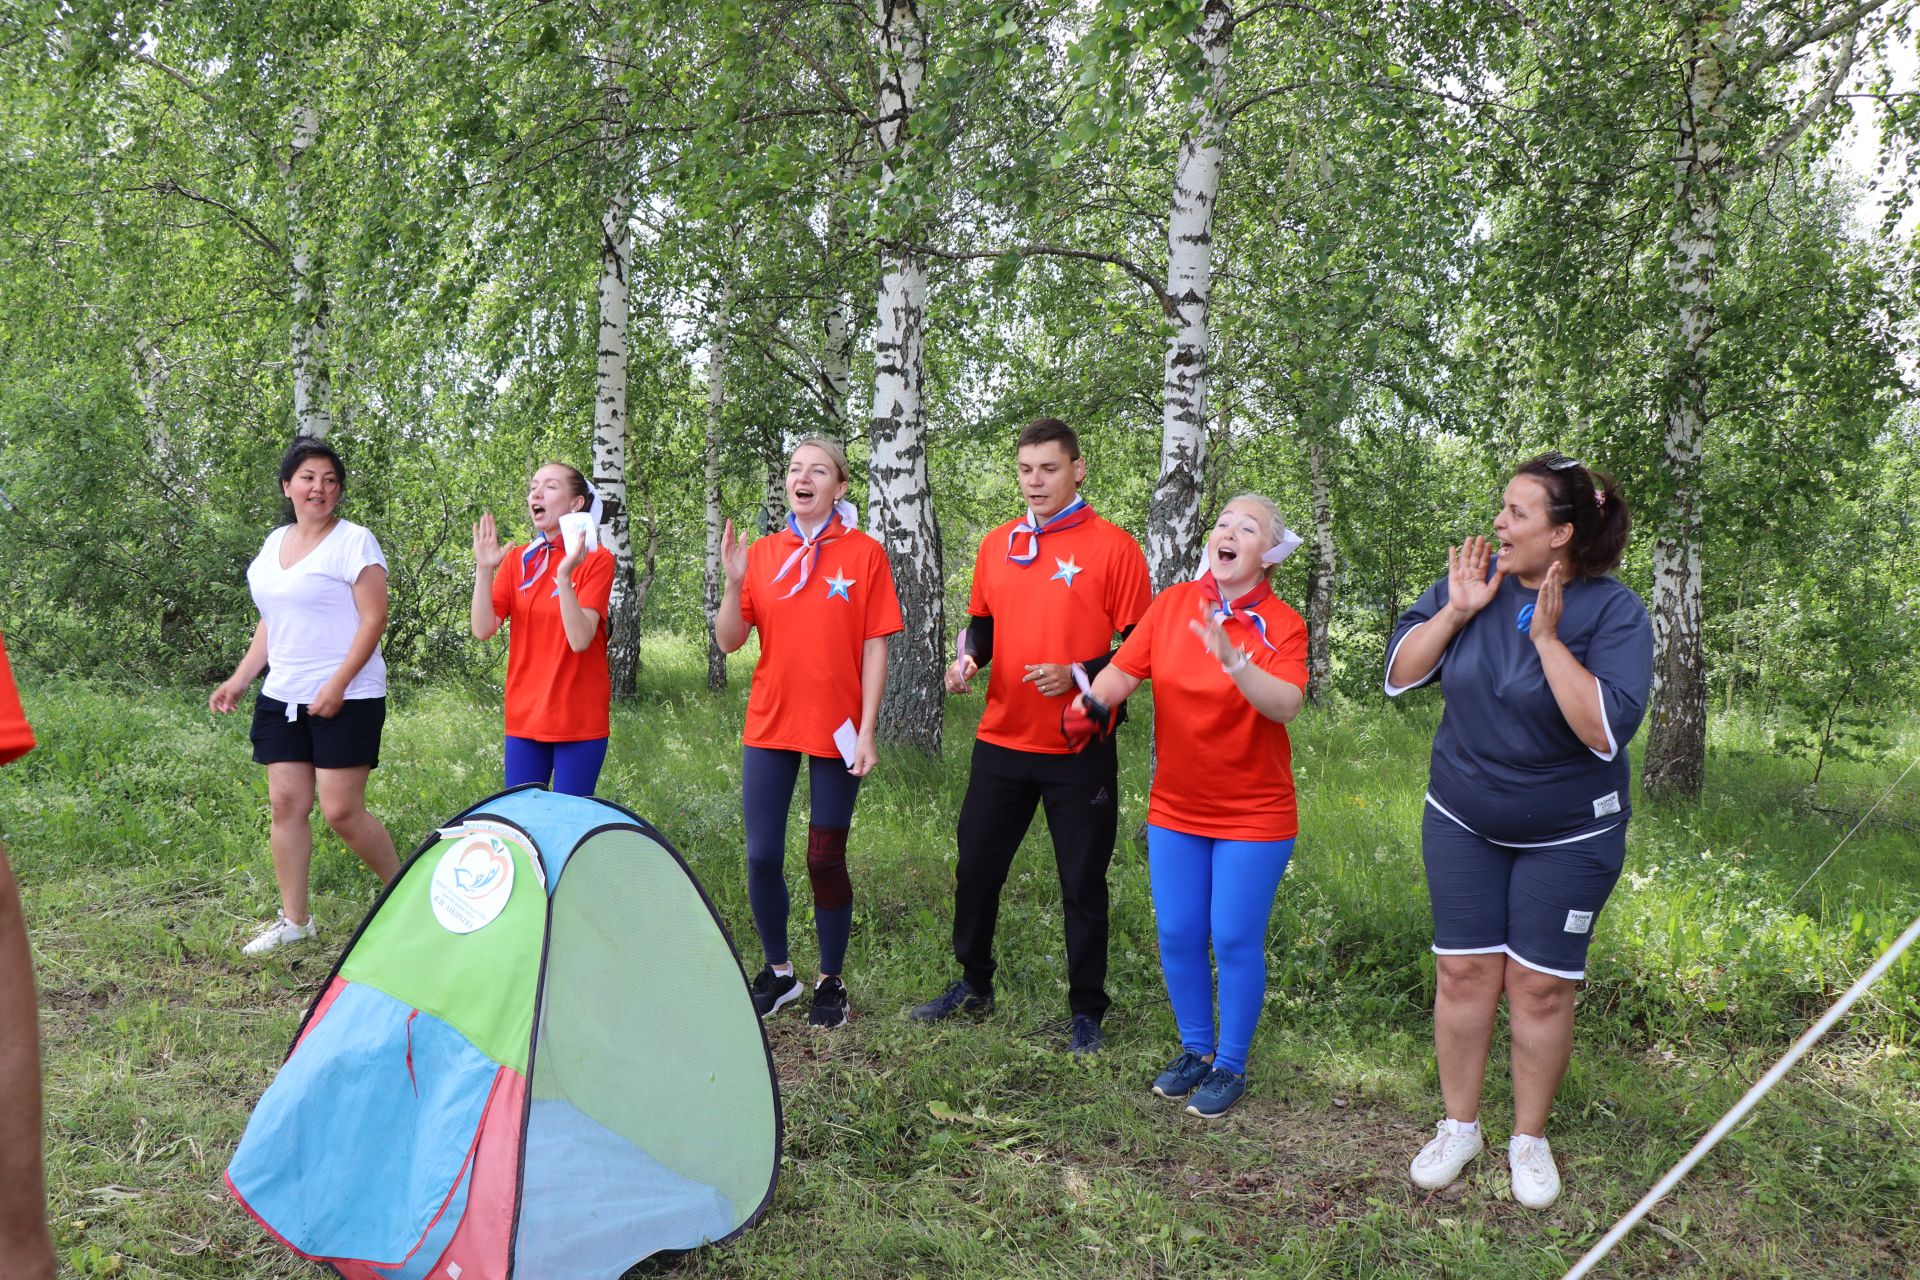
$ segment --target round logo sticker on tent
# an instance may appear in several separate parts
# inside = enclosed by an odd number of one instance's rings
[[[430,903],[437,921],[449,931],[463,934],[478,931],[501,915],[512,894],[515,862],[507,845],[496,834],[476,832],[454,838],[440,857],[431,878]]]

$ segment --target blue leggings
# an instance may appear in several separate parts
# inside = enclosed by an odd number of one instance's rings
[[[550,742],[507,736],[505,740],[505,783],[510,788],[528,783],[549,784],[554,792],[582,796],[593,796],[608,749],[608,738],[579,741]]]
[[[1184,1049],[1203,1055],[1214,1052],[1216,1068],[1243,1074],[1265,994],[1266,974],[1265,937],[1277,888],[1292,853],[1294,841],[1240,841],[1199,836],[1148,825],[1150,875],[1164,978]],[[1218,971],[1219,1036],[1215,1037],[1213,965],[1209,963],[1209,941]]]
[[[787,820],[802,758],[808,762],[811,800],[806,860],[813,893],[822,974],[841,973],[851,929],[852,893],[845,861],[847,837],[861,779],[850,774],[839,757],[804,756],[799,752],[746,746],[743,751],[743,795],[749,899],[766,960],[771,966],[788,964],[787,928],[790,904],[784,873]]]

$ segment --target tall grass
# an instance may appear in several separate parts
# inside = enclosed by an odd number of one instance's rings
[[[1303,831],[1272,920],[1268,1001],[1244,1105],[1214,1128],[1178,1116],[1143,1087],[1176,1043],[1159,978],[1144,852],[1131,837],[1145,810],[1147,702],[1123,737],[1123,831],[1113,870],[1111,1048],[1088,1062],[1062,1054],[1065,989],[1059,900],[1042,818],[1037,820],[1004,895],[998,1012],[978,1026],[919,1028],[898,1015],[955,976],[949,948],[953,830],[978,700],[956,699],[941,760],[889,754],[862,791],[850,852],[858,915],[847,967],[856,1021],[824,1038],[790,1020],[770,1025],[787,1101],[786,1168],[773,1215],[737,1244],[652,1268],[690,1275],[1551,1276],[1643,1190],[1920,908],[1920,788],[1896,793],[1797,900],[1792,893],[1920,746],[1908,728],[1896,764],[1830,763],[1818,796],[1806,792],[1807,763],[1771,753],[1765,723],[1736,717],[1717,723],[1707,793],[1698,806],[1640,806],[1630,829],[1627,874],[1599,926],[1579,1016],[1581,1041],[1554,1122],[1569,1194],[1545,1216],[1512,1208],[1496,1156],[1447,1195],[1415,1194],[1403,1169],[1439,1111],[1427,1024],[1433,976],[1417,828],[1437,702],[1310,708],[1294,732]],[[75,1273],[238,1277],[302,1272],[219,1194],[218,1175],[305,1004],[374,893],[362,867],[320,828],[313,884],[324,943],[250,963],[235,948],[274,906],[263,771],[249,763],[244,720],[210,716],[199,692],[45,680],[25,690],[43,748],[0,774],[0,825],[27,893],[45,1006],[52,1189],[57,1238]],[[1920,965],[1904,963],[1627,1249],[1618,1274],[1724,1276],[1904,1274],[1920,1253],[1920,1075],[1914,1056]],[[602,793],[649,817],[685,853],[752,967],[759,963],[742,877],[738,741],[751,653],[737,657],[731,690],[710,696],[693,644],[650,641],[641,704],[618,710]],[[437,688],[397,698],[369,801],[405,848],[499,784],[500,726],[496,700]],[[1497,1053],[1488,1088],[1488,1126],[1503,1133],[1505,1059]],[[813,953],[803,909],[792,932],[803,969]],[[672,1092],[636,1071],[635,1087]]]

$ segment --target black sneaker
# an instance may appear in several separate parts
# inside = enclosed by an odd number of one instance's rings
[[[1077,1014],[1072,1018],[1069,1036],[1069,1052],[1077,1054],[1090,1054],[1105,1046],[1105,1037],[1100,1022],[1090,1016]]]
[[[769,964],[763,968],[750,984],[750,994],[757,1015],[764,1019],[783,1006],[796,1000],[801,995],[801,986],[794,975],[776,973]]]
[[[850,1010],[850,1002],[845,985],[838,976],[828,976],[820,980],[814,988],[808,1022],[810,1026],[822,1029],[831,1029],[841,1026],[847,1021]]]
[[[994,995],[977,993],[964,978],[953,983],[941,994],[909,1011],[909,1018],[922,1022],[940,1021],[959,1013],[980,1016],[990,1012],[994,1006]]]

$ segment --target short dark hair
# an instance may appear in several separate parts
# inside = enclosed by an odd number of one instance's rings
[[[310,437],[299,437],[283,455],[278,468],[279,480],[283,485],[290,482],[302,463],[313,457],[320,457],[330,461],[343,493],[346,487],[347,473],[343,461],[335,450],[320,440]]]
[[[1016,449],[1057,442],[1061,444],[1072,461],[1082,457],[1077,433],[1060,419],[1048,417],[1032,420],[1017,439]]]
[[[1515,476],[1525,475],[1539,482],[1547,494],[1549,518],[1556,524],[1572,524],[1573,534],[1569,547],[1576,568],[1583,577],[1601,577],[1611,572],[1623,558],[1631,526],[1631,514],[1613,476],[1592,471],[1576,460],[1554,451],[1523,462],[1514,472]]]

